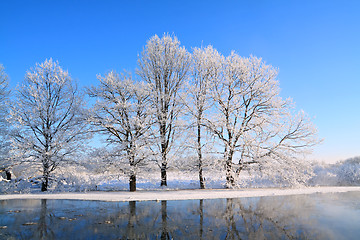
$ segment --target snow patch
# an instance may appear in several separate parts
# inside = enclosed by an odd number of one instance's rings
[[[112,192],[100,192],[74,193],[57,193],[49,194],[45,193],[33,194],[18,194],[0,195],[0,200],[23,199],[46,199],[81,200],[115,201],[148,201],[153,200],[157,201],[168,200],[180,200],[203,199],[234,198],[254,197],[271,196],[299,195],[302,194],[327,193],[334,193],[356,191],[360,191],[360,187],[310,187],[308,188],[287,189],[279,188],[249,189],[206,189],[202,190],[198,189],[194,190],[170,190],[144,191],[144,190],[133,192],[124,191]]]

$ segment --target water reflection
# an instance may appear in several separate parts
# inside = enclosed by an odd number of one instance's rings
[[[170,235],[167,228],[167,220],[168,222],[167,215],[167,201],[161,201],[161,220],[162,218],[161,225],[161,240],[166,240],[171,239]]]
[[[203,224],[204,220],[203,215],[203,201],[205,200],[200,199],[199,202],[199,226],[200,224],[199,229],[199,239],[203,240],[201,239],[203,239]]]
[[[360,233],[360,192],[355,193],[321,194],[294,196],[229,199],[177,201],[115,202],[56,200],[14,200],[0,201],[0,239],[148,239],[309,239],[355,239]]]
[[[129,204],[129,217],[128,215],[129,221],[128,219],[127,233],[126,235],[130,237],[128,238],[133,238],[137,235],[135,233],[136,217],[136,201],[130,201]]]

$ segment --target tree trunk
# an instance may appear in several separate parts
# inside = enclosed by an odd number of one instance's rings
[[[11,180],[11,174],[10,170],[5,170],[6,175],[6,179],[9,180]]]
[[[235,186],[235,180],[233,175],[232,164],[232,157],[233,154],[230,150],[229,152],[226,161],[226,188],[230,188]]]
[[[202,167],[199,166],[199,175],[200,185],[200,189],[205,189],[205,180],[204,180]]]
[[[167,154],[168,142],[166,138],[166,124],[162,123],[161,123],[160,127],[161,145],[161,154],[162,160],[161,158],[162,163],[161,168],[161,186],[167,186],[167,176],[166,172],[167,162]]]
[[[43,176],[42,184],[41,189],[42,192],[47,191],[48,187],[48,176]]]
[[[44,165],[43,168],[43,175],[42,182],[41,191],[43,191],[43,192],[48,190],[49,174],[49,167],[46,165]]]
[[[136,191],[136,176],[135,174],[132,174],[131,173],[129,182],[130,192],[132,192]]]
[[[43,175],[42,182],[41,191],[44,191],[43,192],[48,190],[49,174],[50,176],[51,169],[50,165],[51,161],[51,157],[49,155],[45,154],[45,156],[43,156],[42,164],[43,170]],[[49,141],[48,137],[45,137],[46,141],[45,152],[49,152],[49,147],[48,141]]]
[[[201,127],[199,121],[198,122],[198,127],[197,125],[198,130],[197,143],[198,161],[198,167],[199,175],[200,187],[201,189],[205,189],[205,184],[203,176],[202,156],[201,145]]]
[[[129,160],[130,167],[130,171],[129,186],[130,192],[132,192],[136,191],[136,172],[135,156],[136,155],[132,154],[133,146],[131,142],[130,145],[130,146],[127,152]]]
[[[161,186],[167,186],[167,176],[166,169],[167,165],[166,162],[163,162],[161,168]]]

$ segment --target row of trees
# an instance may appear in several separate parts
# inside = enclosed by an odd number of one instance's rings
[[[93,133],[99,133],[105,136],[107,142],[113,149],[113,155],[127,160],[130,169],[129,176],[130,191],[136,191],[136,171],[139,165],[145,162],[155,161],[161,170],[161,186],[167,186],[167,170],[169,166],[170,154],[177,147],[192,149],[197,158],[196,168],[198,169],[200,188],[206,188],[203,173],[205,155],[218,154],[225,169],[227,186],[234,186],[236,176],[249,165],[257,166],[259,170],[290,169],[297,171],[303,171],[299,156],[317,143],[315,128],[303,112],[296,113],[290,100],[284,100],[279,96],[280,92],[276,69],[253,56],[247,58],[241,57],[233,52],[226,58],[210,46],[193,49],[192,54],[181,46],[177,38],[165,34],[161,39],[155,35],[147,43],[138,59],[138,67],[135,78],[130,74],[111,71],[104,76],[98,75],[99,84],[86,89],[87,95],[95,99],[93,106],[84,105],[84,95],[79,91],[67,71],[63,70],[55,60],[47,60],[28,71],[23,82],[16,90],[11,104],[4,100],[9,94],[6,83],[6,76],[1,68],[1,114],[6,112],[6,106],[10,106],[8,120],[11,124],[11,134],[2,134],[10,137],[12,144],[11,159],[23,159],[41,162],[43,171],[42,191],[47,191],[49,177],[59,164],[74,157],[76,152],[86,146],[84,140],[90,138]],[[1,139],[3,145],[9,141]],[[1,124],[5,124],[3,115]]]

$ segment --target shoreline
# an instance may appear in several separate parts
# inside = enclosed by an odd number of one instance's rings
[[[0,200],[29,199],[68,200],[79,200],[102,201],[118,201],[122,202],[133,201],[151,201],[174,200],[184,200],[207,199],[232,198],[260,197],[267,196],[281,196],[307,194],[322,193],[328,193],[351,192],[360,191],[360,187],[308,187],[304,188],[274,188],[230,189],[204,189],[182,190],[141,190],[134,192],[123,191],[109,192],[94,191],[90,192],[75,192],[53,193],[20,194],[10,194],[0,195]]]

